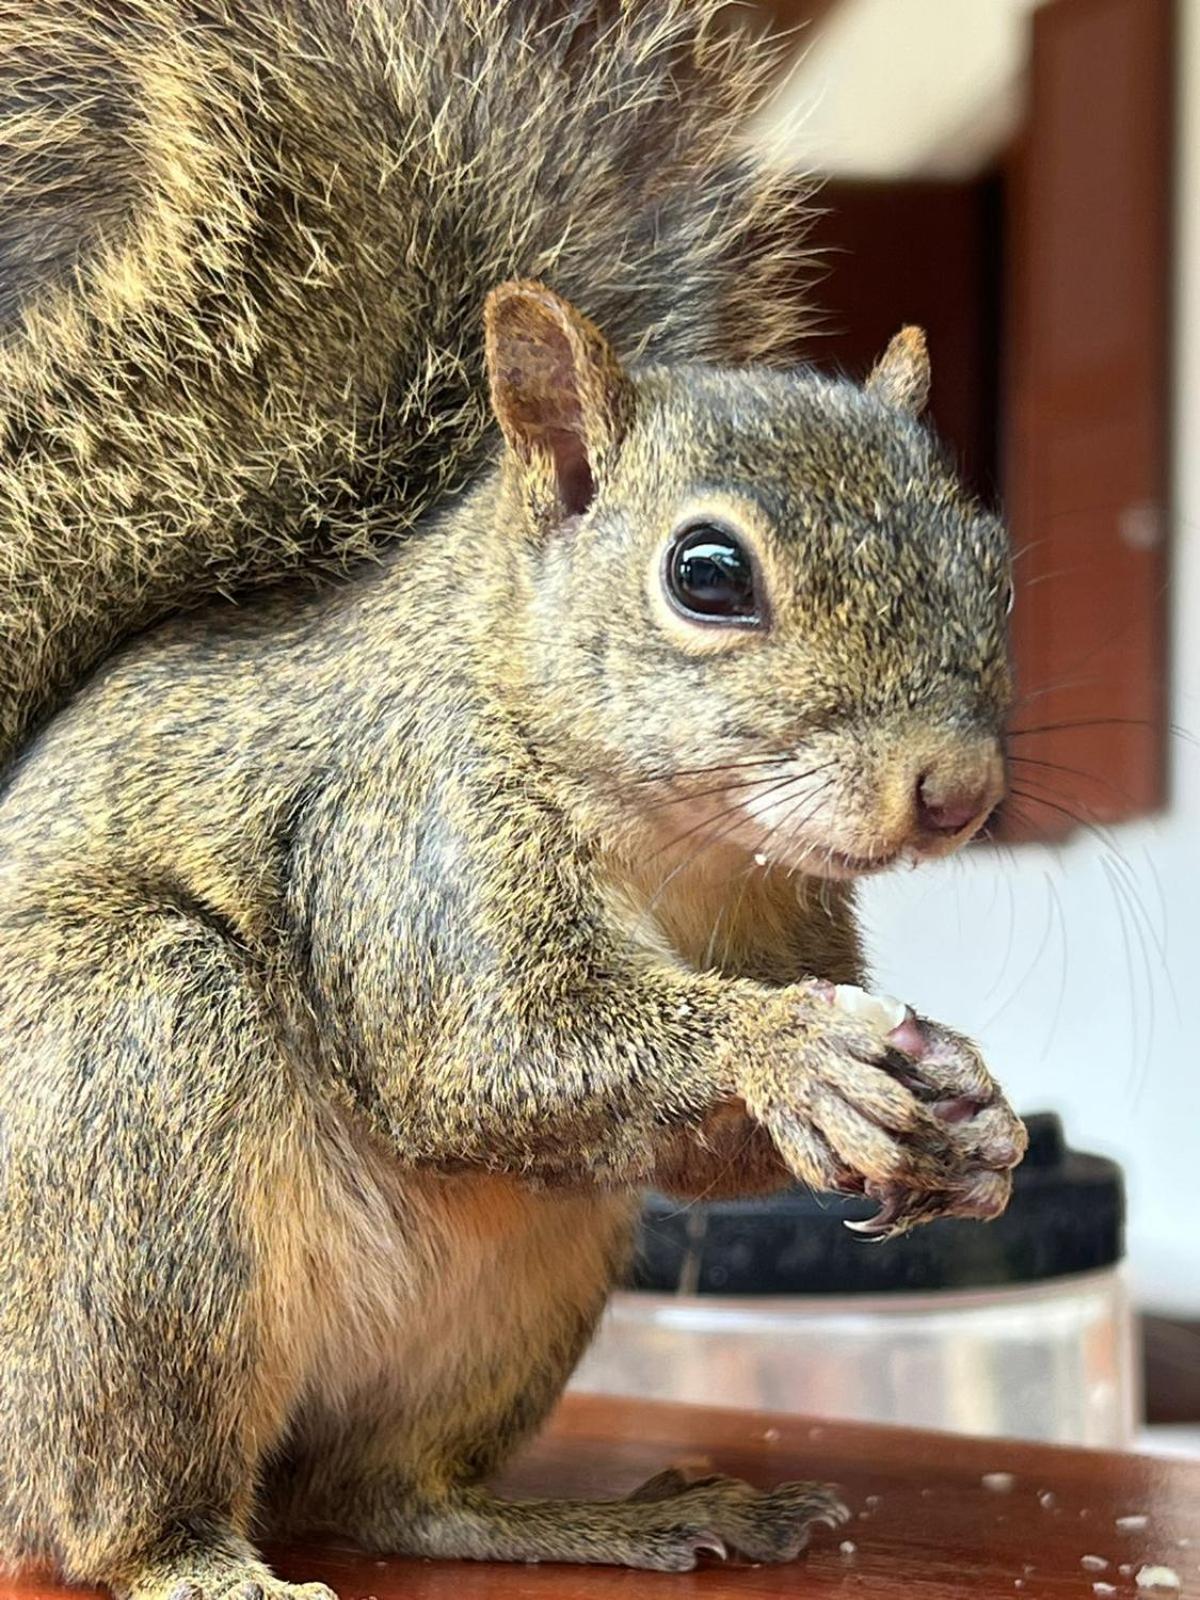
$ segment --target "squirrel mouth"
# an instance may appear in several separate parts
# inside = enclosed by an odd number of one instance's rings
[[[770,855],[760,848],[752,852],[755,865],[764,868],[774,865],[793,873],[824,880],[841,881],[864,877],[880,873],[894,865],[907,854],[903,845],[873,855],[855,855],[821,843],[799,839],[789,844],[785,843]]]
[[[901,852],[897,850],[874,856],[858,856],[827,848],[812,852],[812,862],[805,864],[804,870],[812,875],[829,879],[840,879],[862,877],[883,871],[898,860]]]

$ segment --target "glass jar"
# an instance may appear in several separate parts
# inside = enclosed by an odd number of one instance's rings
[[[1112,1162],[1068,1150],[1057,1117],[1029,1117],[1030,1151],[1017,1174],[1010,1210],[996,1222],[939,1221],[896,1241],[869,1244],[840,1225],[870,1208],[795,1191],[758,1200],[684,1205],[654,1195],[646,1202],[634,1281],[615,1294],[596,1339],[572,1381],[580,1390],[1110,1448],[1128,1448],[1136,1430],[1140,1399],[1134,1322],[1122,1269],[1124,1206],[1120,1171]]]

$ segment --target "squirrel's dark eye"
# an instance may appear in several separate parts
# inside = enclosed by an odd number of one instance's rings
[[[668,550],[664,575],[666,588],[673,603],[682,613],[699,621],[730,622],[752,625],[762,620],[753,561],[735,534],[717,524],[694,524],[680,533]]]

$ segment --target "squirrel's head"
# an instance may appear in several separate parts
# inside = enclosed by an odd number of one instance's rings
[[[972,837],[1000,799],[1003,783],[1001,733],[1010,691],[1005,624],[1012,590],[1004,527],[965,493],[919,419],[930,381],[923,335],[909,328],[895,338],[863,387],[802,372],[683,367],[626,372],[597,328],[540,284],[512,283],[494,291],[487,305],[487,352],[493,405],[508,447],[505,470],[527,577],[521,619],[527,671],[558,755],[582,779],[693,849],[717,839],[762,859],[824,877],[854,877],[905,856],[943,856]]]

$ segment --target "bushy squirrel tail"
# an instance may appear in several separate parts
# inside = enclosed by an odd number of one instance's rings
[[[765,359],[796,341],[804,192],[758,168],[741,149],[750,109],[768,81],[773,47],[729,26],[722,0],[81,0],[0,0],[0,767],[117,641],[180,607],[298,573],[336,573],[396,540],[433,504],[471,478],[490,446],[481,361],[483,296],[506,277],[541,277],[596,319],[627,356]]]

